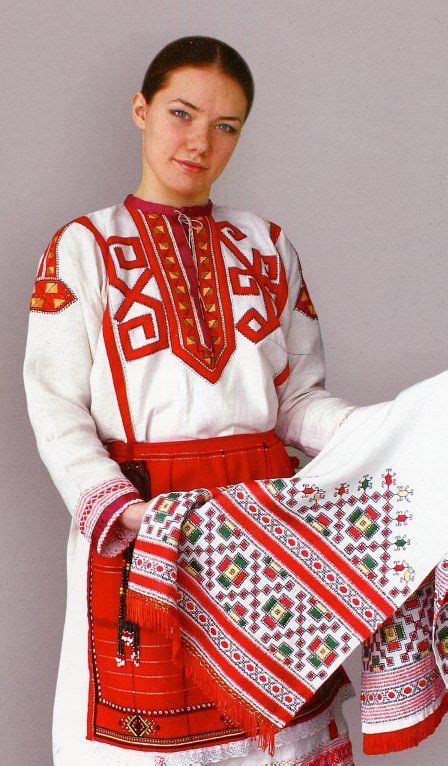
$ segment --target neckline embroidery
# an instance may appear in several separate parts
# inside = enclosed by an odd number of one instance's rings
[[[136,209],[134,205],[125,203],[137,227],[151,272],[155,276],[163,297],[167,321],[170,328],[168,333],[172,352],[212,384],[219,379],[235,347],[235,334],[233,316],[225,266],[221,256],[220,243],[216,225],[211,215],[207,215],[192,232],[192,242],[197,261],[197,287],[200,297],[190,293],[189,270],[194,266],[185,262],[179,250],[179,239],[174,233],[177,227],[182,228],[175,212],[173,219],[158,212]],[[199,303],[204,303],[204,314],[201,318]]]
[[[170,217],[177,218],[179,212],[189,217],[196,217],[209,215],[212,213],[213,203],[210,198],[206,204],[187,206],[177,206],[159,203],[148,200],[144,200],[129,193],[125,199],[125,203],[135,208],[147,213],[153,213],[161,215],[166,215]]]

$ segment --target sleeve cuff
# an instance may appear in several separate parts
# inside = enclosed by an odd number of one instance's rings
[[[131,482],[124,475],[122,478],[106,480],[84,491],[80,496],[75,513],[76,518],[81,532],[100,554],[107,556],[116,555],[125,549],[136,537],[138,533],[125,527],[119,523],[119,515],[130,505],[144,500]]]
[[[138,537],[138,531],[129,529],[120,522],[120,517],[126,507],[143,500],[140,496],[129,498],[126,494],[123,497],[123,503],[112,512],[108,509],[105,510],[95,526],[92,537],[92,542],[96,547],[97,552],[102,555],[111,557],[117,555],[127,548],[130,543]]]

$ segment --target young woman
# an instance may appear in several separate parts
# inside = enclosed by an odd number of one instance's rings
[[[211,202],[210,189],[230,160],[251,109],[255,87],[248,66],[233,48],[211,37],[187,37],[170,43],[155,57],[133,102],[132,117],[142,134],[142,177],[137,189],[115,205],[80,216],[62,226],[51,239],[39,262],[31,303],[24,375],[29,413],[40,454],[72,516],[67,554],[68,598],[53,717],[53,753],[56,766],[106,764],[177,764],[217,762],[264,764],[270,759],[188,677],[170,664],[171,644],[157,633],[141,630],[126,618],[126,582],[135,538],[150,498],[162,492],[229,484],[252,479],[292,475],[297,462],[286,453],[285,443],[314,457],[355,407],[325,390],[324,354],[317,315],[308,292],[296,250],[280,226],[255,213]],[[343,669],[333,676],[277,737],[275,759],[297,765],[352,764],[351,746],[341,706],[355,692]]]

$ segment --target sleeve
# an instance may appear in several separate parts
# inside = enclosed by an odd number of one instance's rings
[[[284,232],[276,224],[271,224],[277,234],[275,245],[284,267],[287,287],[287,297],[280,319],[284,331],[288,361],[277,388],[279,403],[276,431],[284,443],[297,448],[312,457],[316,456],[328,442],[335,431],[358,406],[334,395],[325,389],[325,361],[322,337],[318,317],[306,286],[298,253]]]
[[[57,231],[39,260],[30,305],[23,371],[23,378],[29,418],[33,429],[39,454],[70,513],[75,519],[83,535],[102,555],[113,556],[125,549],[137,534],[120,523],[119,516],[127,506],[143,500],[136,488],[123,474],[117,462],[110,457],[97,432],[96,425],[89,408],[91,403],[90,376],[94,354],[102,323],[103,306],[102,293],[105,281],[104,266],[96,254],[94,236],[80,223],[73,221]]]

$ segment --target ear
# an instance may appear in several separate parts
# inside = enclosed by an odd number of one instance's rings
[[[141,130],[145,130],[146,120],[147,102],[141,92],[137,92],[134,96],[132,102],[132,118],[135,123]]]

